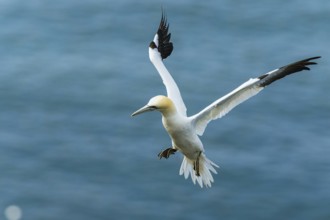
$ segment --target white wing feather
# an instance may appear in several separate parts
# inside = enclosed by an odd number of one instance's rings
[[[181,115],[186,116],[186,107],[182,99],[180,91],[177,85],[171,75],[168,71],[163,62],[160,54],[157,49],[158,48],[153,48],[155,49],[149,47],[149,56],[150,60],[153,64],[157,70],[160,75],[165,86],[167,91],[167,96],[173,101],[175,105],[177,110]],[[156,33],[155,39],[158,39],[157,35]],[[158,42],[158,40],[157,40],[153,42]]]
[[[314,65],[318,63],[310,61],[312,60],[319,59],[320,55],[295,62],[274,70],[267,73],[256,78],[251,79],[244,83],[240,86],[228,94],[217,100],[198,113],[190,117],[189,118],[193,126],[195,126],[196,132],[198,135],[202,135],[208,123],[212,120],[220,118],[226,114],[235,107],[241,103],[255,95],[261,91],[265,87],[278,80],[283,78],[288,75],[305,70],[310,70],[309,65]]]
[[[253,78],[244,83],[234,90],[226,95],[220,98],[208,106],[198,113],[190,117],[198,135],[202,135],[203,134],[208,123],[212,120],[214,120],[222,117],[238,105],[243,102],[260,92],[263,88],[256,85],[256,81],[257,82],[261,80],[257,78]]]
[[[302,60],[282,67],[269,72],[257,78],[253,78],[244,83],[234,90],[221,98],[217,100],[198,113],[190,117],[189,118],[192,124],[195,128],[198,135],[202,135],[203,134],[208,123],[212,120],[220,118],[226,114],[235,107],[258,93],[265,87],[277,80],[296,72],[309,69],[308,65],[313,65],[317,63],[310,61],[321,57],[319,56]],[[183,116],[186,116],[186,107],[182,99],[179,89],[174,80],[166,68],[162,60],[169,56],[173,50],[173,46],[170,40],[171,34],[168,33],[169,27],[166,18],[163,13],[158,30],[154,38],[149,47],[149,58],[159,73],[167,90],[167,95],[174,103],[178,112]]]

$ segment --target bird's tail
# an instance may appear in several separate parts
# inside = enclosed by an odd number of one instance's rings
[[[179,174],[184,176],[186,180],[190,175],[194,184],[196,184],[196,180],[202,189],[204,184],[207,187],[211,187],[211,183],[215,181],[214,180],[211,172],[212,172],[217,175],[217,171],[215,170],[215,166],[216,168],[220,167],[214,163],[206,157],[204,153],[203,152],[200,156],[199,161],[199,176],[196,175],[196,171],[194,169],[194,161],[189,159],[185,155],[184,157],[181,165]]]

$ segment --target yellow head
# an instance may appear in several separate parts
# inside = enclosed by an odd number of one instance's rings
[[[133,113],[132,116],[133,116],[149,111],[159,110],[162,114],[166,114],[175,111],[175,107],[172,101],[168,97],[160,95],[159,95],[150,99],[147,105],[146,105]]]

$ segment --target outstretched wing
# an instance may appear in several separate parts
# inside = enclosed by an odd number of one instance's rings
[[[150,60],[153,64],[159,73],[162,79],[167,91],[167,95],[174,103],[178,112],[186,117],[186,108],[181,96],[180,91],[177,85],[171,75],[166,68],[162,60],[167,58],[173,50],[173,45],[170,41],[171,34],[168,33],[169,27],[166,17],[163,12],[159,27],[154,39],[149,46],[149,56]]]
[[[269,85],[275,81],[293,73],[298,72],[304,70],[310,70],[309,65],[313,65],[317,63],[310,61],[312,60],[320,58],[320,56],[317,56],[299,61],[282,67],[269,72],[256,78],[252,78],[228,94],[217,100],[195,115],[191,116],[190,119],[195,127],[196,131],[198,135],[202,135],[208,123],[212,120],[220,118],[226,114],[239,104],[250,98],[258,93],[265,87]]]

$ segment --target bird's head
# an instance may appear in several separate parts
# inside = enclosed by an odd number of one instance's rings
[[[173,102],[168,97],[160,95],[154,97],[149,100],[148,104],[134,112],[131,116],[134,116],[145,112],[157,110],[164,114],[171,112],[176,109],[175,108]]]

